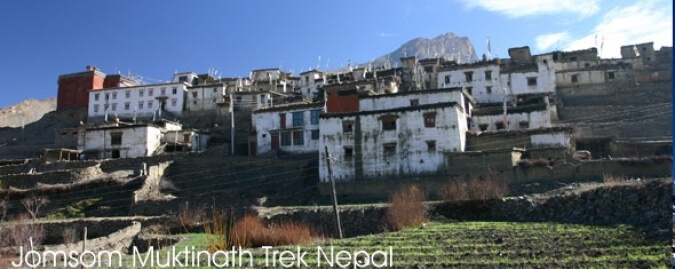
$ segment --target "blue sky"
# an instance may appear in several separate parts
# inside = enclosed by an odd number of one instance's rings
[[[509,47],[531,46],[533,53],[586,48],[603,45],[602,57],[619,57],[620,45],[654,41],[656,50],[662,46],[672,46],[672,1],[666,0],[629,1],[587,0],[477,0],[355,1],[351,0],[329,1],[210,1],[128,0],[106,1],[23,1],[0,1],[0,73],[4,88],[0,96],[0,107],[16,104],[28,98],[42,99],[56,96],[58,75],[83,71],[86,65],[95,65],[104,72],[141,75],[149,84],[169,80],[174,72],[193,71],[199,73],[215,70],[224,77],[246,77],[251,69],[278,68],[296,73],[316,67],[320,55],[322,69],[333,69],[351,63],[363,63],[392,51],[408,40],[419,37],[431,38],[447,32],[469,37],[479,56],[486,51],[486,38],[490,36],[493,54],[506,58]]]

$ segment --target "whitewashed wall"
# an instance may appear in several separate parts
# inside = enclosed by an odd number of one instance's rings
[[[133,117],[135,110],[137,117],[150,117],[159,108],[160,104],[158,97],[167,97],[166,101],[165,110],[180,116],[183,110],[185,95],[187,91],[187,84],[181,82],[179,83],[172,83],[116,88],[89,91],[88,117],[97,117],[104,116],[106,112],[105,105],[109,105],[108,114],[111,120],[116,114],[120,117]]]
[[[466,111],[463,100],[464,96],[460,90],[449,90],[445,91],[441,90],[426,91],[422,90],[420,91],[416,91],[396,94],[394,95],[377,95],[360,97],[359,102],[359,107],[360,111],[371,111],[391,109],[402,108],[411,106],[411,100],[416,100],[420,103],[417,105],[423,105],[450,102],[455,102],[461,106],[464,111]]]
[[[160,145],[162,136],[160,128],[151,126],[132,126],[130,127],[108,128],[87,129],[78,141],[78,150],[87,151],[103,151],[97,156],[88,156],[99,158],[112,158],[111,150],[120,150],[120,158],[130,158],[146,156],[150,156]],[[111,145],[111,133],[118,133],[122,133],[121,145]]]
[[[519,113],[511,113],[507,114],[507,125],[504,129],[512,130],[525,129],[520,127],[520,121],[527,121],[529,125],[528,129],[549,128],[551,125],[550,112],[545,109],[543,110]],[[473,126],[470,128],[476,131],[480,131],[480,125],[483,124],[489,125],[485,131],[497,131],[496,123],[503,123],[503,114],[493,114],[491,115],[472,115]]]
[[[500,81],[500,69],[498,65],[491,65],[472,67],[468,67],[464,69],[448,71],[443,71],[438,73],[437,82],[440,88],[463,87],[461,88],[472,87],[472,95],[477,103],[487,103],[502,102],[504,97],[504,92],[501,88]],[[467,81],[465,72],[473,72],[472,79],[471,81]],[[486,79],[486,71],[491,72],[491,79]],[[488,93],[486,87],[492,87],[492,92]],[[446,83],[446,77],[448,77],[450,83]]]
[[[568,133],[563,131],[558,132],[545,134],[536,134],[531,136],[531,142],[534,148],[541,148],[564,147],[570,147],[570,138]]]
[[[359,115],[361,133],[359,141],[355,141],[355,132],[349,133],[342,133],[342,121],[349,120],[356,123],[356,116],[321,118],[320,159],[325,160],[324,147],[328,147],[330,153],[333,160],[334,175],[336,180],[353,180],[356,175],[356,165],[362,162],[363,176],[367,178],[435,173],[440,165],[444,163],[444,152],[460,152],[465,150],[465,133],[467,129],[466,123],[458,106],[446,106],[446,107],[409,110],[387,113],[371,113]],[[398,116],[396,123],[396,130],[383,130],[380,117],[385,115],[390,116]],[[425,127],[424,113],[436,112],[435,127]],[[320,163],[320,178],[322,182],[328,182],[328,171],[325,161]],[[386,154],[383,146],[388,143],[396,143],[396,151],[392,154]],[[345,147],[350,147],[353,151],[352,157],[345,157]],[[429,150],[427,141],[435,141],[435,150]],[[357,161],[359,154],[356,143],[360,143],[360,157]]]
[[[225,102],[226,98],[224,97],[225,93],[225,87],[222,85],[210,85],[206,86],[191,87],[187,90],[186,101],[186,109],[190,111],[199,111],[214,110],[217,108],[217,104]]]
[[[264,153],[272,149],[272,133],[279,133],[279,149],[289,152],[301,153],[306,152],[310,152],[319,150],[319,139],[312,139],[312,130],[319,130],[319,123],[312,124],[311,119],[311,110],[319,111],[322,110],[322,106],[315,106],[317,107],[294,109],[290,106],[288,110],[264,112],[257,111],[252,116],[252,120],[256,130],[257,152],[259,154]],[[301,112],[303,116],[303,124],[300,126],[293,126],[293,112]],[[293,139],[293,132],[302,132],[303,140],[302,145],[296,145]],[[290,145],[282,145],[281,140],[281,132],[289,132],[290,138]],[[286,128],[281,129],[280,113],[284,113],[286,120],[285,124]]]

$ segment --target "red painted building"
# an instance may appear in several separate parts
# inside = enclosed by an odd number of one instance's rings
[[[76,108],[88,108],[89,90],[102,89],[106,75],[94,66],[87,66],[87,70],[83,72],[67,74],[59,76],[58,82],[57,105],[57,110],[60,110]]]

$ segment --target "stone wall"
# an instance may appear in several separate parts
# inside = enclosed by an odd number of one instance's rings
[[[626,224],[634,227],[641,231],[656,231],[671,228],[671,206],[672,180],[661,180],[608,184],[584,190],[571,190],[563,194],[547,198],[540,198],[520,197],[486,201],[471,201],[440,204],[431,213],[441,215],[450,219],[464,220],[505,221],[530,222],[552,222],[573,223],[597,225],[609,225]]]
[[[59,170],[48,172],[28,174],[16,174],[0,176],[0,179],[6,188],[12,187],[22,189],[36,188],[40,184],[67,184],[85,180],[94,176],[103,174],[98,164],[97,165],[84,168],[63,170]]]
[[[413,185],[418,185],[428,190],[428,195],[437,195],[433,190],[454,180],[460,180],[467,179],[473,176],[480,177],[487,177],[491,172],[493,176],[504,178],[511,186],[526,183],[545,183],[591,181],[601,181],[606,174],[637,178],[662,177],[670,177],[672,173],[672,160],[664,159],[623,159],[586,161],[578,163],[559,161],[554,162],[553,166],[509,166],[510,159],[506,159],[504,154],[494,154],[495,158],[501,156],[502,160],[482,161],[478,158],[472,161],[469,155],[461,155],[467,158],[460,161],[454,162],[454,166],[449,167],[448,173],[406,178],[393,178],[362,181],[336,182],[336,191],[341,197],[356,201],[386,200],[389,194],[402,187]],[[318,188],[321,195],[326,196],[331,194],[330,183],[319,183]]]
[[[484,201],[468,201],[438,204],[429,208],[430,216],[441,216],[453,220],[489,221],[542,222],[553,222],[598,225],[612,225],[625,224],[650,234],[667,231],[672,227],[671,218],[671,206],[672,180],[648,180],[640,182],[629,182],[599,185],[583,188],[571,189],[564,193],[544,198],[518,197]],[[341,208],[340,215],[344,235],[349,237],[386,231],[386,207]],[[333,235],[335,225],[332,208],[323,207],[297,210],[264,218],[268,224],[290,221],[305,223],[313,227],[321,234],[329,237]]]

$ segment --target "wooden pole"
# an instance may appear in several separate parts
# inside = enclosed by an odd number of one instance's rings
[[[85,225],[83,232],[83,238],[82,243],[83,241],[82,248],[82,252],[79,254],[82,255],[86,250],[87,232],[87,228]],[[84,269],[84,265],[82,263],[80,269]]]
[[[328,172],[331,183],[332,195],[332,201],[337,232],[340,239],[344,238],[343,237],[341,226],[341,222],[340,220],[337,202],[336,190],[334,177],[333,176],[333,172],[330,153],[328,151],[327,145],[325,148],[326,157],[328,168]]]

